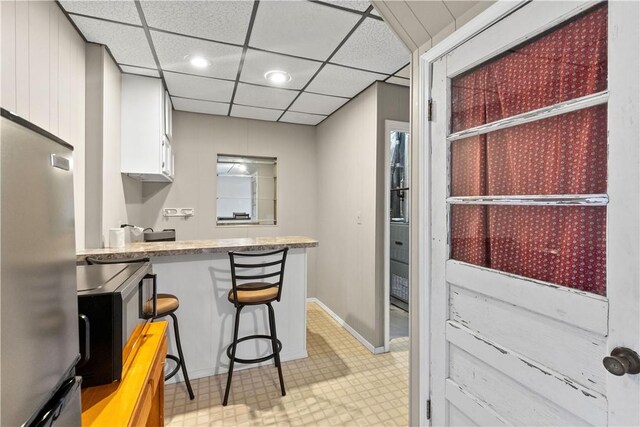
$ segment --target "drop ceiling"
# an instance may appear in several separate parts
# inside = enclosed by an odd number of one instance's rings
[[[311,125],[316,125],[375,81],[380,81],[409,86],[409,68],[410,52],[376,12],[368,1],[145,1],[59,1],[60,5],[88,41],[105,45],[123,72],[164,79],[175,109],[200,113]],[[281,85],[271,84],[263,75],[269,70],[282,70],[291,74],[291,81]],[[188,60],[196,55],[205,57],[211,64],[205,68],[194,68]]]

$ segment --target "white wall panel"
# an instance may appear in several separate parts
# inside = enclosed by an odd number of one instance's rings
[[[1,48],[1,100],[2,107],[10,111],[16,112],[16,12],[16,1],[8,0],[0,2],[1,12],[1,24],[0,28]]]
[[[54,1],[2,1],[2,106],[59,137],[74,146],[74,181],[76,225],[76,245],[82,248],[84,225],[84,132],[85,128],[84,119],[84,42]]]
[[[16,64],[16,113],[27,120],[30,118],[30,111],[29,107],[30,97],[29,93],[30,89],[29,40],[29,11],[30,7],[28,2],[18,1],[16,4],[16,19],[15,23],[16,31],[16,54],[15,58]]]
[[[49,4],[41,2],[28,2],[29,10],[29,20],[28,24],[29,40],[28,60],[29,64],[29,120],[33,123],[45,129],[49,130],[50,89],[49,65],[50,59],[49,8]]]
[[[53,1],[49,5],[49,128],[52,133],[57,134],[59,127],[59,87],[58,82],[60,77],[59,70],[59,34],[60,18],[63,14],[58,6]]]

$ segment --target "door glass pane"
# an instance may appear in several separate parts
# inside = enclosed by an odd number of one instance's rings
[[[533,40],[510,50],[505,54],[451,80],[452,113],[451,118],[451,131],[456,132],[536,109],[605,90],[607,86],[607,5],[603,3]]]
[[[451,210],[451,258],[457,260],[601,295],[606,295],[606,206],[518,206],[452,205]]]
[[[595,194],[606,194],[607,158],[607,109],[606,104],[577,111],[456,141],[451,143],[451,196],[512,195]]]

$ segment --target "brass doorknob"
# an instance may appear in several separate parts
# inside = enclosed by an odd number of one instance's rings
[[[607,370],[614,375],[619,376],[626,374],[636,374],[640,373],[640,356],[633,350],[623,347],[615,347],[612,351],[610,356],[606,356],[603,360],[603,365]]]

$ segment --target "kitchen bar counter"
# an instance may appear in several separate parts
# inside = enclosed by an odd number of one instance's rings
[[[268,237],[246,238],[203,240],[194,240],[163,242],[140,242],[128,244],[123,248],[119,249],[112,248],[92,249],[87,249],[77,253],[77,261],[83,263],[87,256],[95,257],[101,259],[122,259],[144,257],[184,255],[216,253],[225,253],[231,251],[251,251],[279,249],[284,247],[295,248],[306,248],[318,246],[318,241],[305,236],[285,236],[283,237]]]
[[[283,346],[280,357],[283,362],[306,357],[306,303],[307,273],[307,251],[318,245],[317,241],[308,237],[289,236],[285,237],[271,237],[141,243],[130,244],[121,249],[105,249],[87,250],[77,253],[78,263],[84,263],[85,257],[90,256],[102,259],[122,259],[144,257],[150,257],[153,271],[157,276],[158,293],[168,293],[178,296],[181,305],[176,312],[180,325],[180,333],[187,369],[192,380],[226,372],[230,363],[225,350],[231,342],[235,311],[233,305],[227,298],[232,285],[228,251],[257,251],[272,250],[289,247],[285,270],[281,301],[273,304],[276,315],[278,336]],[[266,308],[262,306],[248,306],[242,310],[239,335],[268,334],[268,321]],[[271,352],[270,343],[267,339],[238,346],[238,357],[249,358],[261,357]],[[177,354],[174,333],[169,333],[169,354]],[[256,365],[236,364],[236,370]],[[183,379],[180,371],[170,382]],[[272,359],[264,364],[273,363]]]

